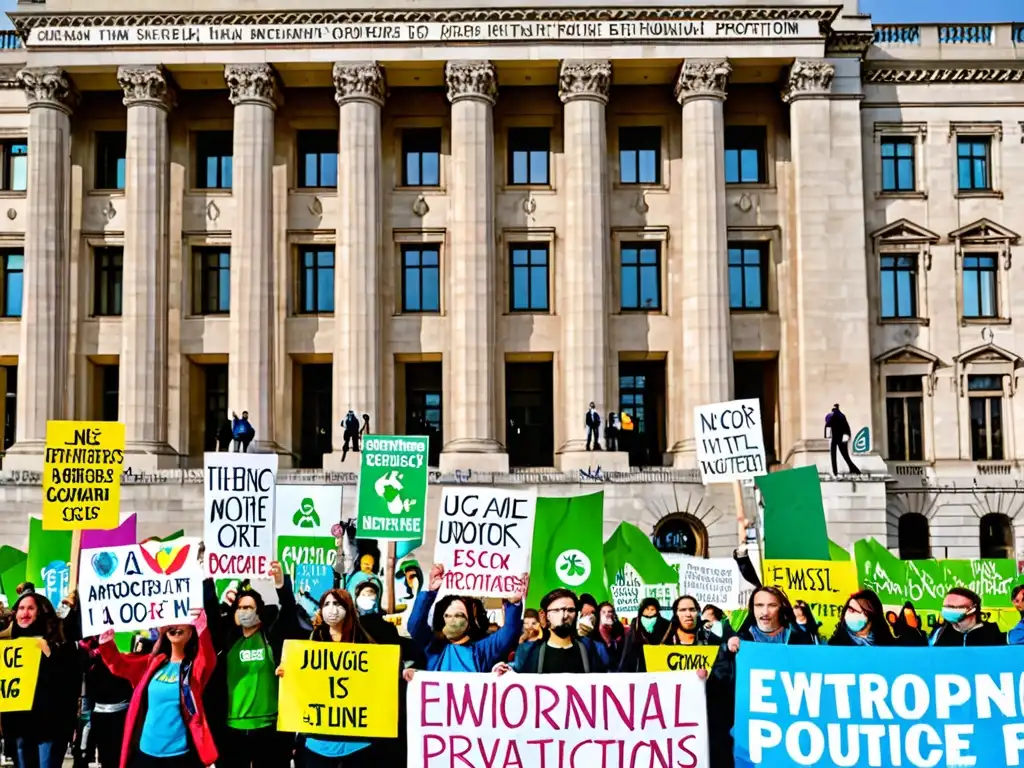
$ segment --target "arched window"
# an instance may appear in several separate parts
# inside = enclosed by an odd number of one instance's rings
[[[899,555],[902,560],[931,559],[929,523],[927,519],[922,513],[910,512],[900,516],[898,523],[898,539]]]
[[[980,557],[987,558],[1014,559],[1015,555],[1014,538],[1012,526],[1009,517],[1001,513],[988,513],[981,519],[979,528],[980,548]]]
[[[656,525],[653,537],[655,548],[660,552],[668,554],[678,554],[699,557],[707,557],[707,533],[705,527],[700,521],[685,513],[677,513],[664,518]]]

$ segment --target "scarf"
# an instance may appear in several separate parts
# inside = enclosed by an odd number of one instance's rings
[[[612,645],[615,639],[612,634],[613,626],[606,626],[602,624],[599,627],[599,632],[603,642],[607,646]]]
[[[869,632],[866,636],[861,636],[848,631],[848,635],[849,635],[853,645],[867,647],[876,645],[875,638],[873,632]]]

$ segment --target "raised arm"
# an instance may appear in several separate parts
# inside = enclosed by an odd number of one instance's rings
[[[111,673],[126,680],[134,687],[140,686],[150,663],[150,657],[146,655],[125,655],[119,651],[114,641],[114,634],[112,630],[108,630],[101,636],[99,650],[101,658]]]
[[[194,676],[201,686],[206,684],[212,675],[216,662],[216,651],[210,634],[205,611],[201,611],[194,621],[194,629],[198,634],[198,651],[194,666]]]

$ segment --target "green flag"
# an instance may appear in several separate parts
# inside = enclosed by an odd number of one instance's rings
[[[771,473],[754,479],[762,495],[764,530],[764,559],[769,560],[830,560],[830,550],[818,471],[814,465]]]
[[[537,502],[527,606],[538,607],[543,596],[557,588],[569,588],[577,594],[590,593],[599,602],[609,599],[604,575],[603,532],[603,491],[589,495],[557,498],[539,497]]]
[[[829,539],[830,560],[834,562],[849,561],[852,559],[850,553],[845,549]]]
[[[29,518],[29,541],[25,579],[35,584],[37,592],[44,594],[56,608],[62,599],[67,596],[70,584],[70,563],[72,539],[72,531],[43,530],[41,518]]]
[[[607,584],[615,583],[616,574],[623,570],[626,563],[630,565],[644,584],[679,584],[679,576],[676,570],[667,564],[650,539],[637,527],[627,522],[622,522],[604,545],[604,564]]]

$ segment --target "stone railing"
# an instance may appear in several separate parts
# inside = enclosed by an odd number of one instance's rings
[[[17,50],[22,48],[22,42],[17,33],[13,30],[0,30],[0,50]]]
[[[940,45],[945,46],[973,46],[984,45],[1000,47],[1008,47],[1024,43],[1024,22],[997,24],[887,24],[874,26],[874,44],[882,47],[911,45],[918,46]]]

